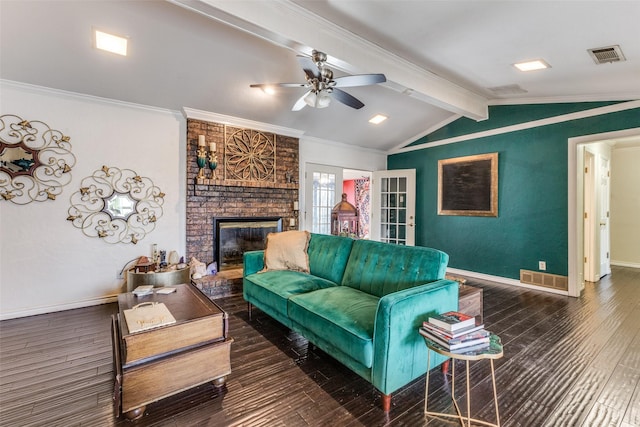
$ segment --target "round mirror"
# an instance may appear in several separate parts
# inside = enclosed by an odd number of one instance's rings
[[[112,219],[120,218],[126,221],[130,215],[136,212],[137,201],[132,199],[129,194],[115,192],[109,197],[104,199],[105,205],[103,211],[110,215]]]

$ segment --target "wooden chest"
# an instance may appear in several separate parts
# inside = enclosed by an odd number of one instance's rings
[[[121,411],[131,419],[142,415],[147,404],[210,381],[219,386],[223,385],[227,375],[231,372],[230,363],[230,346],[233,341],[228,335],[228,315],[191,284],[174,285],[178,291],[165,295],[155,294],[137,297],[131,293],[118,295],[119,313],[114,318],[114,355],[116,363],[116,401],[121,403]],[[163,302],[177,321],[173,324],[130,334],[123,311],[144,302]]]
[[[483,324],[483,290],[484,289],[461,284],[459,287],[459,307],[458,311],[476,317],[476,324]]]

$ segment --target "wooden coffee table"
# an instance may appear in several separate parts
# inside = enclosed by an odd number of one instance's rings
[[[114,390],[114,399],[120,411],[129,419],[141,418],[148,404],[210,381],[217,387],[222,387],[231,371],[230,362],[230,346],[233,341],[228,335],[228,315],[191,284],[178,284],[176,292],[164,295],[156,293],[139,297],[131,293],[125,293],[118,296],[119,313],[113,316],[113,341],[116,382]],[[130,334],[123,311],[144,302],[163,302],[175,318],[176,323]]]

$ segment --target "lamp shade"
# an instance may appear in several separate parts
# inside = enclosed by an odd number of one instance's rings
[[[310,91],[303,99],[306,104],[311,107],[318,108],[323,108],[327,107],[330,103],[331,99],[329,94],[325,91],[321,91],[317,92]]]
[[[322,91],[318,94],[317,99],[316,107],[319,108],[324,108],[328,106],[329,106],[331,99],[328,93],[324,91]]]

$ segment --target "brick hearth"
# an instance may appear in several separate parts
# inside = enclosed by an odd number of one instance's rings
[[[276,182],[253,182],[241,183],[237,181],[229,182],[224,181],[224,124],[188,119],[187,126],[186,246],[187,260],[193,257],[208,264],[214,260],[213,217],[260,217],[271,216],[283,218],[283,230],[291,229],[288,222],[293,216],[292,207],[294,201],[298,200],[299,182],[299,167],[298,138],[276,135]],[[196,156],[199,135],[205,135],[207,144],[215,141],[218,159],[217,180],[207,180],[196,182],[198,171]],[[293,182],[289,182],[288,177],[293,177]]]

